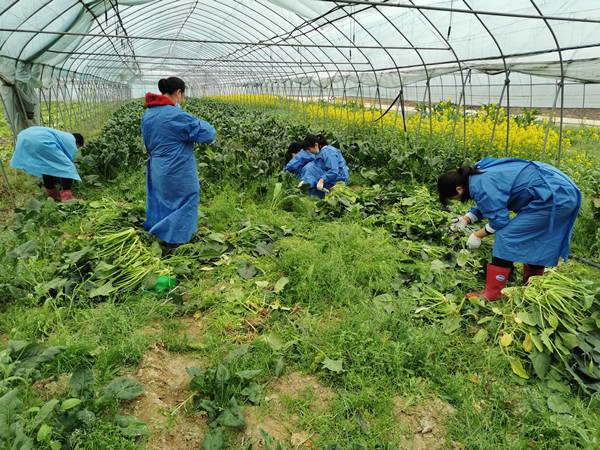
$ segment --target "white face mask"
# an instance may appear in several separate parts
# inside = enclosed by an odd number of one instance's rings
[[[181,95],[179,95],[178,98],[178,100],[175,105],[178,108],[182,107],[180,105],[181,102],[182,104]]]

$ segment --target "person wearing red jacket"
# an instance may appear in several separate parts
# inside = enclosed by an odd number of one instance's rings
[[[197,230],[199,193],[200,189],[194,147],[194,143],[209,143],[214,141],[216,133],[213,126],[180,109],[179,105],[185,100],[185,82],[176,76],[158,81],[158,87],[162,95],[150,93],[146,95],[147,110],[142,118],[141,127],[144,143],[148,152],[146,186],[147,191],[145,228],[166,243],[174,246],[187,242]]]

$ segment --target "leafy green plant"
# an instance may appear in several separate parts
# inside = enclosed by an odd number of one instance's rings
[[[326,216],[336,217],[340,217],[347,214],[355,214],[355,217],[361,217],[361,213],[363,208],[358,195],[353,190],[346,186],[344,182],[339,182],[333,186],[325,196],[322,202],[317,202],[316,209]]]
[[[98,385],[92,371],[88,367],[78,369],[74,372],[69,380],[68,385],[71,389],[69,398],[63,399],[58,408],[53,408],[45,418],[44,421],[53,425],[54,431],[65,439],[78,428],[84,428],[101,414],[123,402],[129,401],[142,394],[145,390],[142,384],[131,378],[123,377],[113,381],[103,388]],[[125,436],[140,436],[147,433],[147,425],[135,417],[128,417],[116,415],[114,419],[116,425]],[[54,405],[58,406],[58,399]]]
[[[47,347],[40,344],[21,341],[9,340],[5,349],[0,352],[0,381],[0,395],[2,395],[15,386],[22,385],[29,387],[34,382],[41,378],[41,369],[44,365],[52,362],[58,355],[66,350],[66,347],[60,346]]]
[[[71,392],[69,397],[51,399],[39,407],[29,408],[25,414],[24,409],[29,399],[23,396],[22,385],[28,388],[36,380],[40,379],[42,366],[50,363],[67,348],[63,346],[46,347],[40,344],[21,341],[8,341],[6,349],[0,352],[0,368],[2,375],[0,382],[0,439],[6,448],[33,448],[35,442],[55,448],[61,448],[60,442],[66,442],[75,431],[87,427],[95,421],[96,416],[121,402],[130,400],[141,394],[144,390],[143,386],[133,379],[123,378],[113,381],[103,389],[98,388],[94,377],[90,369],[84,368],[75,371],[69,381]],[[116,415],[115,420],[117,426],[125,436],[139,436],[145,434],[147,429],[144,423],[133,417],[124,417]]]
[[[542,379],[546,379],[553,362],[563,365],[567,373],[585,389],[596,391],[600,390],[600,329],[598,321],[600,317],[600,304],[590,282],[572,279],[554,270],[550,270],[544,277],[531,277],[527,286],[505,288],[506,301],[496,307],[492,308],[492,312],[502,317],[502,321],[493,321],[491,316],[480,318],[479,323],[493,323],[497,326],[491,330],[493,338],[509,361],[513,372],[521,378],[528,379],[533,374]]]
[[[131,170],[141,167],[146,157],[146,153],[141,136],[141,120],[145,107],[142,101],[138,100],[124,106],[106,123],[102,129],[101,135],[88,141],[81,151],[81,157],[78,161],[81,171],[86,174],[84,178],[87,183],[100,185],[101,180],[114,179],[126,167]]]
[[[256,404],[261,400],[261,390],[259,385],[251,381],[260,374],[261,370],[248,370],[238,371],[232,374],[228,366],[248,352],[248,346],[243,346],[229,353],[215,369],[186,368],[187,373],[191,376],[190,389],[193,393],[193,402],[196,408],[207,411],[209,416],[209,422],[212,428],[219,426],[232,427],[242,427],[246,424],[243,414],[243,408],[238,402],[238,398],[243,397]]]
[[[539,110],[536,108],[523,108],[522,114],[516,115],[513,119],[520,127],[526,128],[530,125],[536,122],[537,117],[539,114]]]

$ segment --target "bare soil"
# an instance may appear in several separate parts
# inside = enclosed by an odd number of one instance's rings
[[[189,367],[206,367],[206,362],[192,353],[186,354],[170,353],[158,343],[149,348],[133,376],[146,387],[145,393],[123,407],[123,413],[133,415],[148,424],[150,434],[144,448],[159,450],[200,448],[204,434],[208,429],[206,412],[195,410],[191,403],[190,378],[185,369]],[[270,382],[263,392],[264,396],[260,406],[247,405],[244,410],[247,426],[239,433],[235,446],[239,449],[252,443],[252,449],[263,449],[265,444],[261,440],[260,428],[277,440],[288,443],[299,449],[317,448],[315,444],[319,437],[302,428],[300,417],[285,405],[299,398],[308,405],[311,414],[333,416],[332,403],[336,397],[343,394],[330,387],[322,385],[315,376],[294,371]],[[436,398],[410,404],[398,396],[394,401],[393,416],[396,424],[385,439],[401,441],[400,449],[419,450],[445,448],[463,448],[460,444],[446,441],[445,423],[455,412],[453,407]],[[187,317],[184,321],[186,326],[181,332],[186,333],[190,341],[200,342],[204,328],[201,320]],[[159,342],[160,326],[156,322],[140,331],[155,336]],[[49,380],[42,389],[67,382],[68,377],[61,381]]]
[[[196,411],[186,406],[190,396],[189,390],[190,378],[185,369],[189,367],[199,367],[203,365],[199,358],[189,355],[174,354],[167,351],[156,344],[145,355],[136,372],[132,377],[139,381],[146,387],[146,391],[124,408],[124,413],[132,415],[144,421],[149,426],[149,438],[145,448],[163,450],[194,448],[200,448],[207,423],[207,414],[202,411]]]

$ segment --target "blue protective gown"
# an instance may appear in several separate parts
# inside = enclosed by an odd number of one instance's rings
[[[15,151],[9,166],[20,169],[29,174],[39,177],[46,175],[62,178],[67,178],[82,181],[73,163],[78,152],[75,137],[70,133],[50,128],[37,126],[25,129],[18,134]]]
[[[490,227],[496,230],[492,255],[505,260],[543,266],[556,266],[560,257],[567,261],[574,223],[581,204],[581,195],[579,189],[569,177],[554,167],[544,163],[511,158],[497,158],[487,157],[476,163],[474,167],[484,173],[471,176],[469,182],[470,195],[477,205],[469,210],[479,218],[487,218]],[[509,219],[509,210],[518,214],[514,217]]]
[[[318,180],[322,178],[324,174],[322,170],[317,167],[313,160],[304,165],[301,172],[300,177],[302,181],[310,186],[308,192],[308,196],[314,196],[320,199],[324,199],[325,195],[325,191],[319,191],[316,187]]]
[[[342,181],[347,185],[349,180],[349,171],[346,162],[341,153],[338,149],[330,145],[328,145],[320,149],[315,158],[314,163],[316,168],[320,169],[323,173],[321,177],[324,181],[324,189],[331,189],[337,182]]]
[[[303,149],[302,149],[287,163],[283,170],[293,173],[297,177],[295,178],[300,178],[303,167],[308,163],[314,161],[315,155]]]
[[[145,228],[167,243],[177,244],[186,243],[197,230],[199,193],[199,182],[194,147],[194,142],[205,143],[214,141],[216,133],[214,127],[207,122],[199,119],[159,98],[164,96],[148,94],[146,103],[149,107],[142,119],[141,126],[143,139],[149,154],[147,162],[147,177],[146,184],[147,192]],[[159,101],[147,101],[150,95]]]

